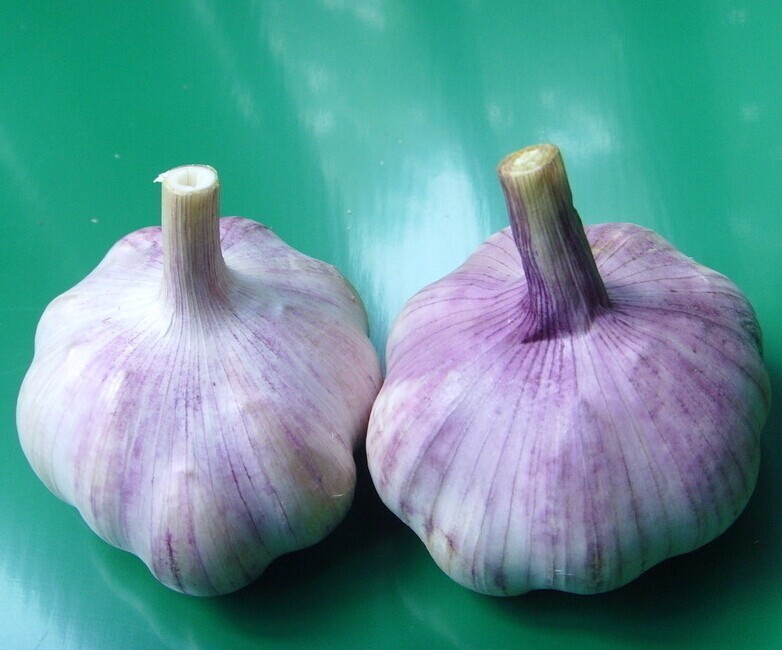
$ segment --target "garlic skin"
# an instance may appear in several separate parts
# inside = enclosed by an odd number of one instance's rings
[[[372,409],[366,445],[370,472],[383,502],[421,537],[437,564],[459,584],[488,595],[515,595],[542,588],[590,595],[620,587],[666,558],[691,551],[718,536],[738,517],[754,489],[759,466],[760,434],[770,406],[769,379],[761,357],[761,333],[751,305],[730,280],[686,257],[654,232],[628,223],[583,227],[573,205],[560,153],[552,145],[536,145],[510,155],[499,169],[512,225],[492,236],[458,269],[422,290],[407,302],[388,336],[386,379]]]
[[[35,472],[53,493],[77,508],[90,527],[107,542],[138,555],[161,583],[190,595],[216,595],[234,591],[256,579],[276,556],[317,543],[339,523],[351,504],[355,481],[354,449],[363,442],[370,408],[381,382],[379,361],[367,334],[367,318],[357,293],[332,266],[299,253],[258,222],[236,217],[218,219],[218,178],[212,167],[188,165],[159,176],[163,189],[162,227],[143,228],[119,240],[93,272],[47,307],[36,332],[34,359],[21,387],[16,418],[22,447]]]

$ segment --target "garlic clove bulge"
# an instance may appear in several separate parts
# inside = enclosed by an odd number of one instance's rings
[[[212,167],[189,165],[162,174],[162,227],[145,228],[120,239],[91,274],[48,306],[37,328],[34,359],[20,390],[16,417],[22,447],[36,473],[53,493],[78,508],[88,525],[107,542],[138,555],[162,583],[187,594],[212,595],[234,591],[254,580],[276,556],[316,543],[335,527],[350,507],[355,483],[354,449],[363,441],[370,409],[381,381],[378,358],[368,338],[366,315],[357,293],[333,267],[296,251],[258,222],[234,217],[218,219],[219,182]]]
[[[485,594],[514,595],[537,589],[554,589],[584,594],[607,591],[623,585],[662,560],[695,549],[722,533],[745,507],[757,480],[761,432],[770,403],[769,379],[761,357],[761,333],[752,307],[732,281],[686,257],[652,231],[627,223],[583,227],[574,207],[559,150],[542,144],[513,153],[498,167],[512,225],[489,238],[462,266],[409,299],[393,326],[387,344],[387,376],[373,407],[366,444],[370,473],[382,499],[423,541],[439,566],[458,583]]]

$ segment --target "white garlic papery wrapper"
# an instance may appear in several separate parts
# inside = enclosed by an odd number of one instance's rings
[[[352,501],[356,474],[353,452],[363,441],[371,405],[382,380],[377,355],[368,337],[366,313],[353,287],[331,266],[296,251],[260,223],[239,217],[218,218],[218,178],[211,167],[190,165],[162,174],[162,227],[143,228],[118,241],[92,274],[48,305],[36,332],[34,359],[20,390],[16,417],[22,448],[36,473],[53,493],[77,508],[91,528],[107,542],[138,555],[160,581],[172,588],[193,595],[215,595],[233,591],[256,579],[276,556],[319,542],[344,517]]]
[[[489,238],[459,269],[420,291],[404,307],[389,335],[386,379],[373,407],[367,439],[368,467],[381,498],[423,541],[439,566],[458,583],[485,594],[515,595],[539,588],[586,594],[618,588],[666,558],[690,551],[715,538],[735,520],[751,496],[758,475],[761,431],[769,410],[769,379],[761,357],[760,330],[752,307],[732,281],[684,256],[654,232],[628,223],[583,227],[574,207],[559,150],[549,144],[516,151],[498,169],[512,225]]]

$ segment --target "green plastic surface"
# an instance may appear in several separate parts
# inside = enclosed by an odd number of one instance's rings
[[[782,183],[782,13],[776,2],[484,2],[476,0],[165,1],[81,2],[5,2],[0,4],[0,313],[3,366],[0,378],[0,648],[429,648],[781,648],[782,644],[782,320],[780,194]],[[494,167],[509,151],[542,140],[562,147],[578,209],[585,222],[632,221],[655,229],[689,255],[731,277],[754,302],[763,330],[776,401],[764,435],[760,483],[746,511],[726,534],[697,552],[665,562],[618,592],[585,598],[545,592],[505,600],[476,595],[453,583],[438,570],[417,538],[383,508],[363,467],[352,513],[331,537],[315,547],[281,558],[251,588],[217,599],[190,599],[157,584],[139,560],[106,544],[36,479],[19,448],[14,419],[16,392],[32,355],[34,328],[46,303],[90,272],[117,238],[159,220],[157,174],[181,163],[206,163],[218,168],[223,185],[223,214],[252,217],[270,226],[290,244],[341,269],[359,289],[370,315],[373,340],[381,351],[394,315],[413,292],[457,266],[483,239],[508,223]]]

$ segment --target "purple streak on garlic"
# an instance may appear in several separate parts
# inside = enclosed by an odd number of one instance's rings
[[[586,594],[620,587],[662,560],[698,548],[724,531],[741,512],[753,491],[759,466],[760,434],[769,408],[770,388],[761,355],[760,330],[752,307],[732,282],[681,254],[654,232],[631,224],[605,224],[584,228],[574,208],[560,152],[549,144],[517,151],[502,162],[499,171],[512,225],[492,236],[457,270],[420,291],[404,307],[392,329],[387,346],[387,377],[373,408],[367,438],[368,466],[383,502],[419,535],[440,567],[460,584],[488,595],[515,595],[539,588]]]
[[[261,224],[244,218],[218,218],[218,179],[212,167],[188,165],[162,174],[162,227],[144,228],[121,239],[91,274],[48,306],[37,329],[34,360],[22,384],[16,417],[22,446],[34,470],[52,492],[78,509],[91,528],[107,542],[138,555],[160,581],[174,589],[194,595],[216,595],[236,590],[254,580],[276,556],[316,543],[336,526],[350,508],[355,482],[353,451],[363,440],[370,408],[381,381],[378,358],[367,336],[366,314],[355,291],[333,267],[297,252]]]

